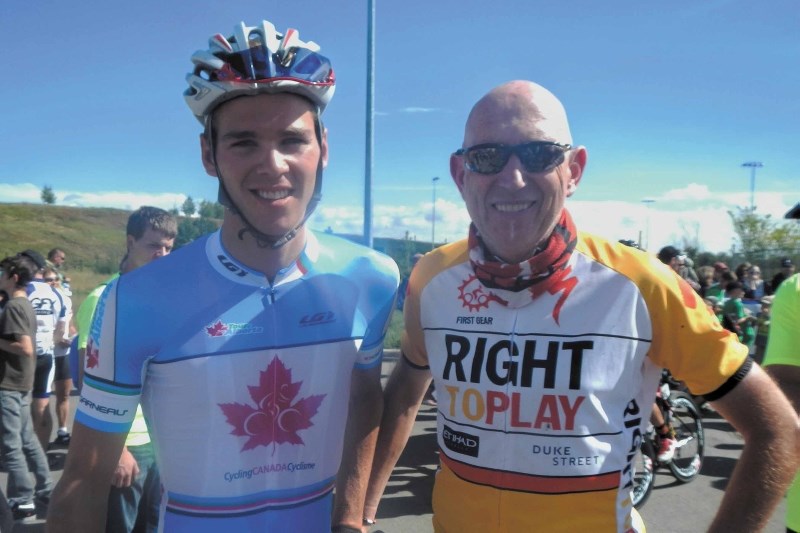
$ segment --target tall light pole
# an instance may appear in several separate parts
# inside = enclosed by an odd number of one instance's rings
[[[649,250],[650,224],[650,205],[656,201],[651,198],[645,198],[640,201],[645,205],[646,211],[646,224],[645,239],[645,243],[643,247],[645,250]]]
[[[763,163],[756,161],[749,161],[751,162],[746,162],[741,165],[743,167],[747,167],[751,169],[750,190],[750,207],[751,213],[755,208],[754,200],[755,184],[755,179],[756,169],[763,167]]]
[[[374,75],[375,59],[374,54],[375,44],[374,29],[375,19],[374,0],[368,0],[367,53],[367,87],[366,110],[366,131],[365,164],[364,203],[364,244],[369,247],[373,247],[372,224],[372,186],[374,135],[373,131],[374,115]]]
[[[432,228],[431,249],[433,250],[435,247],[435,232],[436,210],[436,187],[440,177],[432,177],[433,191],[432,214]]]

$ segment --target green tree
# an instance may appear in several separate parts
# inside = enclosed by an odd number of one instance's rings
[[[800,241],[800,227],[792,221],[774,221],[770,215],[761,215],[756,212],[756,208],[737,208],[736,212],[729,211],[730,216],[739,242],[741,252],[746,256],[764,257],[787,250],[795,249]]]
[[[181,210],[187,217],[191,217],[196,212],[196,208],[195,203],[191,196],[188,196],[182,205]]]
[[[178,234],[175,240],[175,247],[176,249],[204,235],[212,232],[218,230],[218,224],[212,220],[204,218],[184,218],[179,221]]]
[[[45,185],[41,191],[41,199],[43,203],[50,205],[54,205],[57,199],[55,194],[51,186]]]
[[[222,219],[224,215],[224,207],[217,202],[212,202],[205,200],[201,200],[200,205],[199,203],[198,213],[201,218],[214,219]]]

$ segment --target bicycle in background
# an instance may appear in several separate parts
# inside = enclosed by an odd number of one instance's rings
[[[632,500],[634,507],[640,508],[645,504],[653,489],[656,472],[659,467],[667,467],[678,480],[684,483],[692,481],[700,472],[704,455],[704,434],[702,417],[700,410],[690,394],[681,389],[681,384],[674,379],[666,368],[663,372],[656,399],[656,404],[661,411],[665,421],[672,429],[671,434],[677,443],[674,455],[669,461],[658,461],[657,454],[660,437],[651,422],[649,423],[638,453],[634,460],[634,484],[632,490]]]

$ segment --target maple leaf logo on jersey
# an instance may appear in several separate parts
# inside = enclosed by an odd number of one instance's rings
[[[227,331],[228,327],[219,320],[211,326],[206,327],[207,334],[213,337],[223,336]]]
[[[99,364],[99,351],[95,348],[92,340],[90,339],[88,342],[86,349],[86,355],[87,359],[86,366],[88,368],[96,368]]]
[[[288,443],[298,445],[305,445],[298,431],[313,427],[312,420],[326,394],[309,396],[295,401],[303,382],[292,382],[291,370],[287,369],[276,355],[265,370],[260,372],[258,386],[247,386],[254,405],[235,403],[218,404],[233,429],[230,434],[248,438],[241,451],[273,444],[273,455],[277,444]]]
[[[463,307],[467,308],[471,311],[478,311],[482,308],[488,308],[491,301],[495,301],[502,304],[506,303],[491,292],[485,292],[485,288],[478,280],[477,276],[471,275],[458,287],[459,293],[459,298],[462,302]]]

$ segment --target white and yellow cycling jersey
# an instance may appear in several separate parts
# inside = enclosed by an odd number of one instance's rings
[[[699,297],[674,273],[649,254],[582,233],[563,275],[553,276],[544,290],[515,292],[485,287],[476,279],[464,240],[441,248],[422,259],[412,273],[406,305],[406,331],[402,343],[403,355],[411,365],[431,368],[438,396],[438,440],[442,469],[437,475],[433,499],[435,529],[444,531],[639,531],[630,499],[632,480],[631,462],[648,421],[662,367],[667,367],[696,393],[719,397],[735,385],[749,367],[746,348],[720,326]]]

